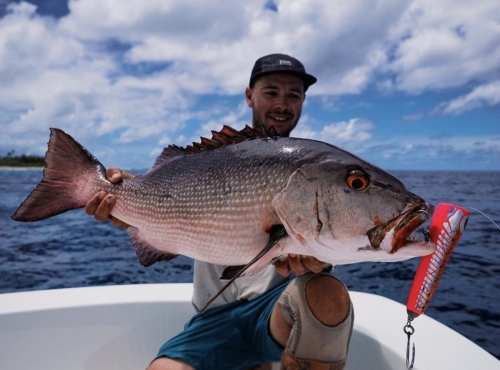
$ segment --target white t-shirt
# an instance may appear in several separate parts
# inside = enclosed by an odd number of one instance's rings
[[[245,276],[237,278],[208,308],[212,308],[239,300],[252,300],[269,291],[289,278],[284,278],[277,273],[273,265],[269,265],[263,270],[250,276]],[[200,311],[205,305],[228,281],[220,279],[226,266],[210,264],[205,262],[195,261],[194,266],[194,283],[193,304],[196,310]]]

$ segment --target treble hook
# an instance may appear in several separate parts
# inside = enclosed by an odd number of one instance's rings
[[[415,330],[412,326],[411,323],[412,319],[409,317],[407,323],[404,327],[404,331],[408,338],[407,344],[406,355],[406,366],[408,370],[411,370],[413,367],[415,359],[415,345],[413,342],[412,351],[412,355],[411,364],[410,361],[410,336],[414,334]]]
[[[427,244],[430,240],[430,234],[429,230],[424,229],[421,225],[420,227],[419,225],[418,230],[420,230],[424,236],[425,240],[426,243],[427,241]]]

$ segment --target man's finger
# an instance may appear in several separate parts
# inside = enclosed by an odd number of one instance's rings
[[[119,168],[110,168],[106,170],[106,178],[113,183],[116,183],[122,180],[123,178],[123,171]]]
[[[135,175],[130,174],[124,171],[122,171],[122,175],[123,179],[131,179],[135,178]]]
[[[126,228],[130,227],[130,225],[122,221],[115,217],[111,216],[110,217],[111,223],[115,226],[117,227],[126,229]]]
[[[301,260],[301,256],[299,255],[290,254],[288,258],[288,262],[292,271],[296,273],[295,274],[299,276],[304,274],[309,271],[308,270],[304,265]]]
[[[114,167],[106,170],[106,177],[110,182],[115,183],[122,181],[124,179],[133,179],[135,176],[126,172],[119,168]]]
[[[302,256],[302,263],[305,267],[307,269],[315,273],[317,273],[321,272],[324,268],[326,264],[325,262],[320,261],[313,257],[309,256]]]
[[[85,207],[85,212],[86,214],[91,216],[95,214],[96,210],[106,195],[107,194],[103,191],[102,191],[98,193],[89,201],[88,201]]]
[[[283,277],[287,277],[291,274],[291,270],[288,262],[288,258],[287,257],[283,257],[280,259],[273,263],[277,272]]]
[[[113,207],[116,199],[115,198],[112,194],[108,194],[101,202],[97,208],[94,213],[94,218],[99,221],[102,221],[110,219],[110,214]]]

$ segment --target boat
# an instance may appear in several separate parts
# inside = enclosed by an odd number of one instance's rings
[[[191,298],[193,290],[192,284],[143,284],[77,288],[0,294],[0,369],[33,370],[129,370],[145,369],[162,343],[182,330],[184,324],[194,313]],[[406,307],[398,302],[377,295],[359,292],[350,292],[355,310],[355,320],[346,370],[375,370],[406,369],[406,355],[407,337],[403,330],[407,320]],[[415,370],[468,370],[473,369],[500,370],[500,361],[477,345],[451,329],[431,318],[424,315],[413,320],[415,332],[411,339],[416,344]],[[272,369],[278,369],[278,364],[274,364]]]

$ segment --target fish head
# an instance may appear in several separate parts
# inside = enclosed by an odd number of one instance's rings
[[[435,245],[414,236],[413,232],[422,224],[432,217],[435,208],[423,199],[407,190],[402,182],[387,172],[353,156],[347,160],[342,157],[338,160],[324,160],[318,163],[305,164],[291,175],[286,186],[273,200],[273,205],[288,233],[299,248],[291,253],[312,255],[320,260],[334,264],[343,264],[367,261],[398,261],[429,254],[435,250]]]

